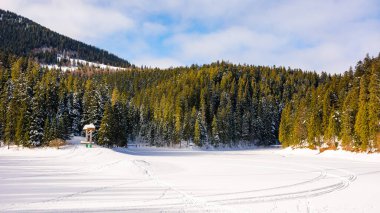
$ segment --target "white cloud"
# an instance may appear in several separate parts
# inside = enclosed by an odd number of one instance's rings
[[[140,56],[134,60],[134,64],[137,66],[145,66],[149,67],[154,68],[158,67],[163,69],[180,66],[183,64],[179,62],[172,58],[166,58],[162,57],[162,58],[150,56]]]
[[[10,1],[0,1],[0,8],[7,9],[27,17],[57,32],[82,41],[86,41],[89,39],[94,39],[101,38],[116,32],[131,29],[134,25],[134,21],[119,11],[106,7],[100,7],[91,3],[90,1],[80,0],[66,0],[62,1],[52,0],[33,1],[17,0]]]
[[[142,32],[147,36],[155,36],[163,34],[167,32],[169,32],[168,31],[167,27],[162,24],[158,23],[148,22],[144,22],[142,25]]]
[[[283,39],[270,34],[260,34],[241,27],[232,27],[227,29],[207,34],[185,34],[177,35],[171,38],[166,42],[176,47],[176,54],[178,54],[187,61],[191,63],[191,61],[199,61],[202,63],[209,63],[220,59],[243,63],[252,58],[258,57],[262,54],[269,52],[279,46],[285,45],[286,41]],[[251,54],[251,57],[246,54]]]
[[[377,55],[380,50],[380,2],[376,0],[353,0],[349,1],[337,0],[312,1],[294,0],[261,1],[257,0],[143,0],[114,1],[92,0],[67,0],[63,1],[45,0],[30,1],[22,0],[1,0],[0,7],[11,10],[26,16],[61,33],[86,41],[91,40],[102,47],[112,49],[118,54],[136,64],[144,64],[151,66],[170,67],[170,66],[208,63],[218,60],[228,60],[234,63],[243,63],[263,65],[279,65],[296,67],[311,70],[334,72],[343,72],[367,54]]]
[[[380,4],[376,1],[366,1],[362,0],[354,1],[307,1],[291,0],[289,1],[279,1],[275,4],[263,4],[259,2],[253,3],[248,6],[246,1],[236,3],[241,6],[240,10],[223,3],[216,5],[212,10],[211,14],[218,14],[213,11],[216,7],[221,12],[231,11],[225,16],[221,15],[220,19],[223,20],[223,28],[216,31],[201,33],[183,33],[168,39],[167,43],[174,43],[176,54],[172,56],[181,59],[184,63],[189,64],[196,62],[209,62],[219,59],[225,59],[237,63],[292,66],[310,70],[334,72],[342,72],[369,53],[376,56],[380,50],[380,21],[377,12],[380,8]]]

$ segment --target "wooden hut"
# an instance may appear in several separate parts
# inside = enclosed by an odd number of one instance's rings
[[[92,124],[85,125],[83,129],[85,131],[86,135],[86,137],[85,135],[86,139],[85,141],[81,141],[81,143],[86,144],[91,144],[93,143],[92,138],[92,134],[95,130],[95,128],[94,124],[90,123]]]

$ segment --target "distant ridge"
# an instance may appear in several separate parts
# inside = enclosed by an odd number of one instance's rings
[[[109,52],[73,39],[55,32],[22,16],[20,16],[12,12],[0,9],[0,49],[5,52],[14,54],[18,56],[30,56],[36,58],[40,63],[47,64],[58,64],[57,55],[64,55],[71,58],[76,58],[97,63],[119,67],[130,67],[131,65],[128,61],[118,57],[115,55]]]

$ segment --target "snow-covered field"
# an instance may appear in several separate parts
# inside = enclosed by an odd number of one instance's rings
[[[50,148],[32,149],[0,148],[0,212],[86,212],[139,211],[143,212],[172,211],[199,212],[197,211],[235,212],[380,212],[380,158],[378,154],[367,155],[331,151],[320,154],[308,150],[272,149],[217,151],[178,150],[143,148],[126,149],[86,148],[82,145],[74,144],[58,150]]]

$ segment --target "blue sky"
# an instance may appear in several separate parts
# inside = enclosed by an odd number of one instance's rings
[[[172,66],[211,63],[217,60],[227,60],[234,63],[242,63],[260,65],[288,66],[307,70],[326,71],[330,73],[342,73],[368,53],[372,56],[377,56],[380,51],[380,0],[352,0],[348,1],[334,0],[278,0],[270,1],[248,0],[118,0],[110,1],[92,0],[0,0],[0,8],[10,10],[27,17],[58,32],[79,40],[105,49],[138,65],[157,66],[163,68]]]

